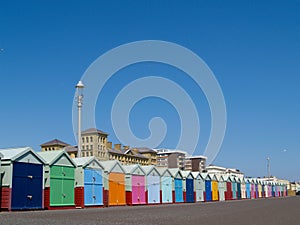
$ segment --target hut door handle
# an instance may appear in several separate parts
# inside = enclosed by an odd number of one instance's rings
[[[96,197],[97,196],[93,195],[93,199],[96,199]]]
[[[30,179],[33,179],[33,176],[31,175],[26,176]]]
[[[27,195],[27,198],[31,200],[32,198],[32,196],[31,195]]]
[[[65,176],[66,176],[66,173],[64,172],[61,173]]]
[[[66,194],[62,194],[62,195],[65,199],[66,195]]]

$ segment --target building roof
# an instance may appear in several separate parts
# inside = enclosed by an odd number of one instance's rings
[[[95,134],[95,133],[104,135],[108,136],[108,133],[105,132],[101,130],[94,128],[90,128],[88,129],[87,129],[81,132],[82,135],[87,134]]]
[[[186,159],[207,159],[207,157],[205,156],[200,155],[196,155],[194,156],[187,156]]]
[[[145,166],[141,166],[146,173],[146,175],[148,175],[153,171],[154,171],[158,174],[160,175],[160,174],[157,168],[153,165],[149,165]]]
[[[101,163],[105,171],[107,171],[109,173],[117,166],[119,166],[123,173],[125,173],[125,171],[121,163],[117,160],[108,160],[106,161],[101,161]]]
[[[116,149],[108,149],[109,154],[110,153],[113,153],[126,156],[130,156],[146,159],[147,159],[149,158],[141,154],[134,151],[131,150],[133,149],[125,149],[127,150],[123,149],[118,150]],[[130,153],[131,151],[132,155],[128,154],[129,153]]]
[[[136,169],[140,169],[143,173],[145,175],[146,173],[144,169],[138,164],[133,164],[135,165],[124,165],[122,166],[126,173],[126,174],[130,174],[134,173]]]
[[[178,173],[181,178],[184,177],[182,175],[182,171],[178,168],[170,168],[168,169],[174,178],[175,177],[176,177]]]
[[[88,164],[96,158],[93,156],[89,156],[91,157],[84,157],[74,158],[73,160],[76,164],[77,166],[81,166],[83,167]]]
[[[136,150],[140,153],[155,153],[157,152],[153,149],[146,147],[133,147],[135,148],[131,148],[126,151],[130,150],[134,150],[132,151]]]
[[[63,155],[65,155],[67,158],[71,163],[72,164],[76,167],[76,165],[75,163],[64,150],[56,150],[54,151],[38,152],[38,155],[42,157],[46,162],[48,165],[52,165],[53,164]]]
[[[74,152],[78,152],[78,147],[76,146],[67,146],[63,149],[67,152],[70,153]]]
[[[61,146],[63,147],[68,146],[70,145],[66,143],[57,139],[53,139],[53,140],[46,142],[40,145],[41,146],[43,147],[57,145]]]
[[[0,149],[1,159],[2,160],[9,160],[13,161],[18,159],[18,158],[22,156],[28,152],[30,152],[36,156],[41,162],[45,163],[45,159],[44,161],[31,147],[20,147],[16,148],[12,148]]]

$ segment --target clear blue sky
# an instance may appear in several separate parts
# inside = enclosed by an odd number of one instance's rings
[[[71,144],[76,144],[72,129],[72,108],[75,85],[87,68],[96,58],[113,48],[128,42],[151,39],[169,41],[187,47],[201,57],[213,71],[222,89],[226,101],[228,118],[226,135],[220,152],[213,164],[238,168],[249,176],[266,176],[266,157],[271,156],[271,173],[276,176],[293,180],[300,180],[300,104],[300,25],[300,3],[296,1],[126,1],[59,1],[0,1],[0,48],[4,49],[0,54],[1,100],[0,115],[0,148],[28,145],[39,151],[39,144],[57,138]],[[110,140],[117,143],[110,121],[110,109],[113,99],[121,88],[132,80],[150,74],[164,75],[182,85],[196,101],[197,108],[200,112],[201,132],[199,147],[200,154],[207,142],[210,128],[209,110],[204,96],[186,76],[170,66],[146,63],[126,68],[110,79],[99,97],[97,105],[97,127],[110,133]],[[148,120],[154,116],[162,116],[169,127],[167,136],[161,147],[175,147],[180,128],[178,116],[174,108],[164,101],[154,98],[142,100],[132,111],[131,122],[133,131],[142,138],[148,137]]]

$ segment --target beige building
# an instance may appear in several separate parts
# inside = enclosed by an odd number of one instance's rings
[[[115,144],[113,149],[112,147],[112,143],[108,142],[107,148],[108,150],[109,160],[117,160],[121,162],[122,164],[127,165],[133,164],[148,165],[155,165],[157,164],[156,151],[152,149],[146,148],[130,148],[129,146],[125,146],[122,148],[121,144]]]
[[[60,150],[68,146],[70,146],[70,145],[64,142],[57,139],[56,139],[49,141],[40,145],[41,147],[41,151],[49,151]]]
[[[95,128],[91,128],[81,132],[83,133],[80,135],[82,136],[81,145],[82,157],[85,157],[94,156],[100,160],[108,160],[109,156],[107,150],[107,140],[108,134],[102,131]]]
[[[131,148],[128,146],[123,146],[123,149],[121,144],[115,144],[113,149],[112,147],[112,143],[107,141],[108,134],[102,131],[95,128],[92,128],[82,131],[81,150],[82,157],[94,156],[101,161],[112,160],[118,160],[122,163],[127,165],[129,164],[152,165],[157,165],[157,154],[155,150],[148,148]],[[77,146],[72,146],[59,140],[55,139],[41,145],[42,151],[46,151],[59,150],[63,149],[73,158],[77,157],[78,150]]]

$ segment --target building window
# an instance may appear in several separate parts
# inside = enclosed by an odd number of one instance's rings
[[[90,152],[90,156],[93,156],[93,152]]]
[[[90,145],[90,150],[93,150],[93,145]]]
[[[89,142],[89,138],[87,136],[86,138],[86,142],[88,143]]]
[[[93,137],[90,137],[90,142],[93,142]]]
[[[86,156],[88,157],[89,156],[89,152],[86,152]]]
[[[82,147],[82,150],[84,150],[84,144]]]
[[[84,143],[84,139],[85,140],[83,136],[82,141],[82,143]]]

